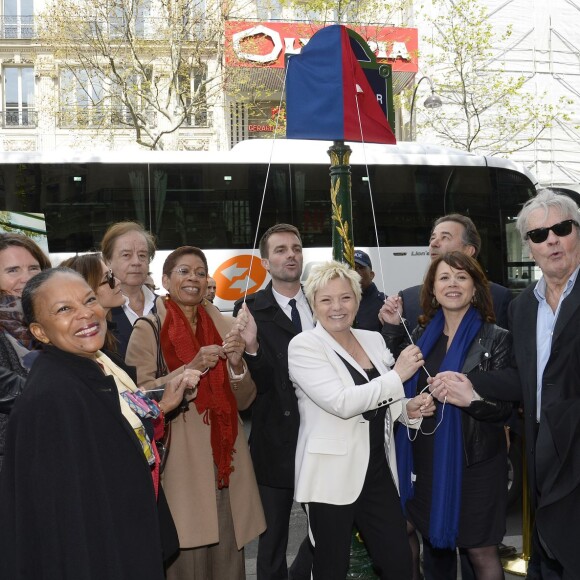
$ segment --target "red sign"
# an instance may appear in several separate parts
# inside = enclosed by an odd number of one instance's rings
[[[226,65],[233,67],[261,67],[284,68],[285,55],[300,53],[301,49],[322,26],[308,23],[296,23],[225,21],[226,41]],[[378,62],[386,62],[392,65],[394,72],[418,72],[418,30],[414,28],[363,26],[352,28],[365,39],[375,54]]]

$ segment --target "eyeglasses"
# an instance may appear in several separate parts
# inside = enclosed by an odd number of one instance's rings
[[[563,237],[570,235],[573,226],[579,227],[579,224],[576,220],[570,219],[558,223],[548,227],[537,228],[529,231],[526,234],[526,238],[537,244],[544,242],[548,238],[550,230],[553,231],[556,236]]]
[[[187,267],[182,267],[172,271],[178,274],[182,278],[187,278],[193,275],[199,279],[203,279],[207,278],[207,272],[201,269],[193,270]]]
[[[114,289],[116,284],[116,279],[112,270],[110,268],[105,274],[105,281],[101,282],[98,286],[103,286],[107,284],[108,284],[111,289]]]

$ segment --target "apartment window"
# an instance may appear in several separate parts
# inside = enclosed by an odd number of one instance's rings
[[[183,90],[182,97],[186,107],[190,110],[184,122],[184,126],[199,127],[205,127],[209,126],[208,118],[206,82],[207,78],[207,71],[204,69],[195,69],[190,76],[185,75],[181,75],[179,79],[180,83],[180,90]]]
[[[150,84],[152,76],[152,69],[147,69],[145,77],[141,75],[124,71],[127,73],[124,77],[125,92],[121,95],[121,87],[117,84],[110,85],[110,99],[112,107],[112,114],[111,121],[114,126],[134,125],[134,121],[131,115],[131,109],[141,115],[149,125],[155,126],[156,122],[156,116],[154,110],[148,106],[146,97],[150,89]],[[131,103],[131,107],[128,106],[127,102]]]
[[[21,127],[36,126],[36,121],[34,107],[34,74],[33,67],[7,67],[3,69],[4,85],[4,106],[3,123],[4,127]]]
[[[278,20],[282,19],[282,13],[283,9],[278,0],[257,0],[257,16],[259,20]]]
[[[61,97],[60,114],[60,127],[72,127],[97,126],[103,123],[105,116],[103,80],[96,73],[81,69],[73,70],[65,69],[60,72],[60,93]]]
[[[2,37],[8,39],[13,39],[32,38],[34,30],[33,25],[33,0],[3,0],[3,7],[2,30]]]
[[[151,8],[151,2],[148,0],[142,0],[136,4],[135,32],[136,36],[143,38],[147,38],[151,37],[153,33],[152,29]]]
[[[116,39],[127,38],[131,35],[140,38],[152,37],[153,33],[152,29],[151,4],[151,0],[131,0],[125,3],[115,0],[106,4],[106,10],[103,10],[105,16],[100,11],[95,16],[95,20],[89,23],[92,31],[93,35],[109,37],[111,39]]]

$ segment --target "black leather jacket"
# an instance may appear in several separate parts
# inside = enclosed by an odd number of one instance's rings
[[[17,354],[6,336],[4,331],[0,331],[0,470],[2,466],[5,443],[6,429],[9,415],[15,400],[23,391],[26,379],[27,372],[21,365]]]
[[[484,399],[477,401],[473,401],[469,407],[462,408],[462,429],[466,462],[468,466],[487,460],[506,450],[506,441],[504,426],[512,411],[512,403],[489,399]],[[484,323],[478,335],[468,351],[462,370],[468,377],[474,373],[491,370],[497,370],[509,366],[512,346],[511,336],[508,331],[490,323]],[[385,324],[382,331],[387,346],[396,357],[410,343],[402,325]],[[418,326],[412,333],[413,342],[417,341],[424,331],[424,327]]]

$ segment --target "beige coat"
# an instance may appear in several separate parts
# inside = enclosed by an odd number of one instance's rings
[[[164,470],[162,482],[177,529],[182,549],[198,547],[219,542],[218,521],[216,502],[216,478],[210,440],[210,427],[204,423],[192,401],[188,412],[182,413],[172,421],[170,450]],[[255,477],[241,419],[240,418],[234,457],[234,470],[230,477],[229,492],[236,542],[239,549],[263,532],[266,526]],[[137,367],[137,384],[149,389],[161,386],[170,378],[182,372],[182,367],[159,379],[155,379],[157,347],[153,330],[147,322],[138,321],[132,332],[126,355],[126,363]],[[240,410],[247,408],[256,397],[256,386],[247,371],[241,380],[229,379]],[[222,338],[228,332],[234,320],[222,315],[216,307],[204,299],[203,306],[212,319]],[[166,313],[163,297],[157,299],[157,310],[163,324]]]

